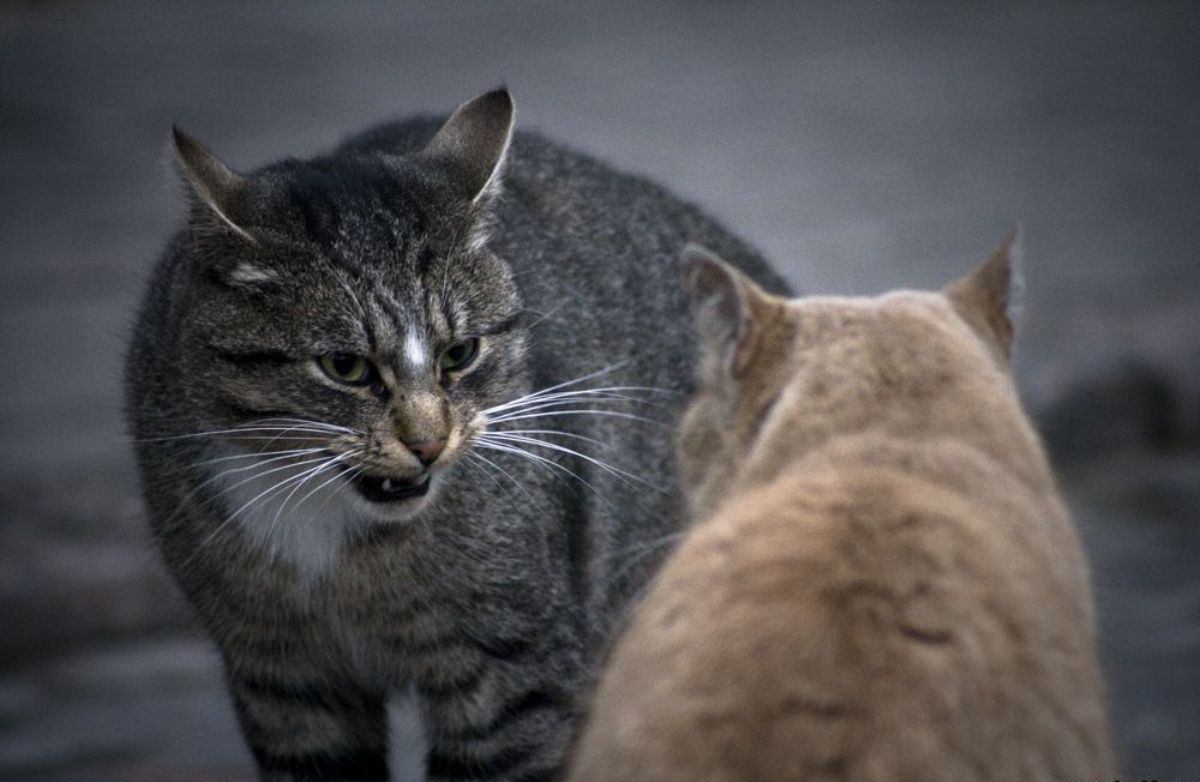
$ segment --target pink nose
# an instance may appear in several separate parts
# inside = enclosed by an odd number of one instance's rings
[[[406,443],[406,447],[425,465],[433,463],[444,449],[447,441],[444,439],[412,443]]]

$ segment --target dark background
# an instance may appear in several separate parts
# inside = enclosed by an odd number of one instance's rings
[[[1200,81],[1200,3],[1044,2],[1005,3],[737,2],[287,4],[147,2],[0,2],[0,673],[0,779],[245,779],[250,773],[209,646],[196,633],[147,541],[120,412],[121,357],[132,309],[157,252],[183,212],[166,154],[168,128],[178,121],[238,169],[317,152],[371,123],[415,111],[444,111],[502,81],[515,93],[519,127],[537,128],[624,168],[649,175],[703,205],[764,250],[797,287],[812,292],[864,293],[943,284],[998,245],[1016,221],[1025,222],[1028,294],[1018,371],[1027,403],[1047,436],[1091,555],[1116,734],[1127,773],[1160,780],[1200,775]]]

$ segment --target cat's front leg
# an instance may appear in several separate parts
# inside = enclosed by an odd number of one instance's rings
[[[301,780],[389,780],[387,760],[387,715],[383,693],[367,693],[351,681],[319,674],[298,675],[282,666],[252,670],[245,666],[227,666],[227,679],[242,730],[258,766],[260,777],[266,782],[297,782]]]
[[[533,637],[500,641],[474,642],[447,655],[472,662],[456,666],[455,680],[438,685],[426,682],[416,687],[428,736],[427,772],[429,782],[541,782],[558,778],[575,717],[575,693],[579,676],[578,658],[567,642],[559,643]]]

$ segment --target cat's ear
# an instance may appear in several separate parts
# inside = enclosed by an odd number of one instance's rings
[[[503,166],[512,135],[515,107],[511,96],[506,88],[500,88],[477,97],[459,106],[421,152],[422,157],[437,164],[448,166],[465,194],[475,203],[483,201],[499,191]]]
[[[258,243],[238,222],[238,216],[248,196],[248,187],[244,178],[232,171],[207,148],[174,125],[172,134],[178,167],[192,195],[193,207],[193,227],[205,229],[204,233],[228,233],[252,244]]]
[[[1015,328],[1021,310],[1023,289],[1021,227],[1017,226],[1002,246],[990,257],[969,274],[946,287],[944,293],[959,314],[1005,362],[1011,360]]]
[[[742,273],[705,248],[694,244],[687,244],[683,250],[681,256],[685,289],[691,298],[695,322],[705,351],[716,360],[723,371],[739,374],[748,362],[751,351],[755,304],[763,299],[764,295],[757,285]]]

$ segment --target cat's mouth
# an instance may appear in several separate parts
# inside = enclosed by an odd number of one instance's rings
[[[424,496],[430,489],[431,476],[426,472],[410,478],[401,478],[390,476],[358,475],[353,479],[353,483],[360,494],[369,501],[379,503],[386,503]]]

